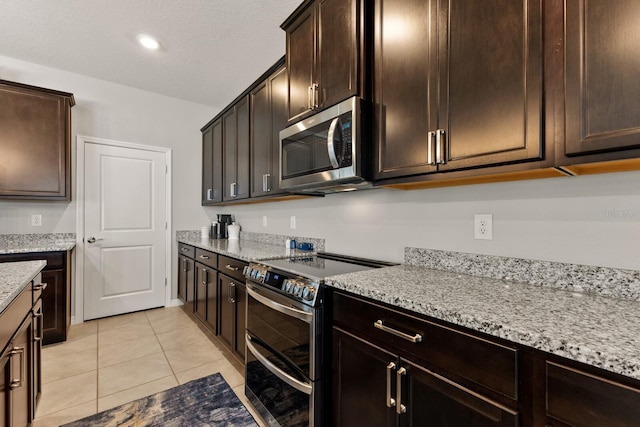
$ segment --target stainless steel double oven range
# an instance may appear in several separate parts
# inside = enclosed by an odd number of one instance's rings
[[[326,277],[390,265],[382,262],[325,253],[250,263],[244,272],[247,280],[247,293],[245,393],[249,400],[270,426],[323,426],[323,412],[325,366],[331,363],[323,348],[324,327],[323,286]]]

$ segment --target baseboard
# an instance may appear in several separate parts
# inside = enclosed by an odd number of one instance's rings
[[[170,307],[179,306],[183,305],[183,302],[177,298],[175,299],[170,300],[166,307]]]

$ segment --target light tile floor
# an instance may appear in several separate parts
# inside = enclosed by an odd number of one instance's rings
[[[244,380],[242,367],[214,337],[179,307],[171,307],[139,312],[71,325],[67,342],[48,346],[43,349],[42,371],[43,391],[34,426],[39,427],[57,426],[170,388],[215,373],[220,373],[251,412],[255,413],[244,397]]]

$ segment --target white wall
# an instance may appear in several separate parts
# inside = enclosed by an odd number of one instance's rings
[[[72,139],[73,165],[72,169],[73,197],[75,199],[75,164],[76,136],[80,135],[173,148],[173,208],[172,213],[174,229],[194,228],[209,221],[200,204],[201,161],[201,135],[199,129],[217,113],[213,108],[147,92],[101,80],[0,56],[0,79],[13,81],[73,93],[77,104],[72,109]],[[26,233],[75,232],[75,202],[18,202],[1,200],[0,205],[0,234]],[[30,218],[32,214],[42,214],[42,227],[32,227]]]
[[[243,230],[250,231],[326,238],[326,251],[402,262],[404,246],[457,251],[640,270],[640,171],[613,174],[559,178],[409,191],[381,189],[329,195],[323,198],[278,203],[225,207],[224,213],[234,213]],[[492,213],[494,220],[494,239],[490,241],[473,239],[473,216],[477,213]],[[291,214],[296,216],[297,227],[294,231],[288,227]],[[262,216],[267,215],[267,227],[262,226]]]

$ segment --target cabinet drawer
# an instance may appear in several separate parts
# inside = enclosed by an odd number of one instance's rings
[[[243,271],[244,267],[248,265],[248,263],[237,259],[220,255],[219,260],[218,267],[219,271],[223,273],[240,281],[244,282],[244,278]]]
[[[415,317],[372,303],[336,292],[333,298],[333,320],[336,325],[371,339],[385,346],[391,346],[402,355],[406,354],[415,356],[437,369],[480,385],[515,400],[517,399],[517,350]],[[418,335],[422,338],[419,342],[413,342],[409,339]],[[392,332],[399,331],[406,336],[402,338]],[[384,330],[374,325],[381,322]]]
[[[547,361],[546,372],[547,396],[547,415],[575,427],[601,426],[616,427],[636,425],[640,419],[640,390],[631,388],[624,385],[577,370],[552,363]]]
[[[44,260],[48,263],[43,270],[47,270],[65,267],[65,258],[66,252],[60,251],[58,252],[38,252],[28,253],[6,254],[0,255],[0,262],[17,262],[21,261]]]
[[[196,248],[195,251],[195,260],[198,262],[206,265],[213,268],[217,268],[218,262],[217,264],[217,259],[218,255],[215,253],[207,251],[202,249]]]
[[[178,253],[181,255],[188,256],[186,257],[194,258],[195,256],[195,248],[192,246],[181,243],[178,243]]]

